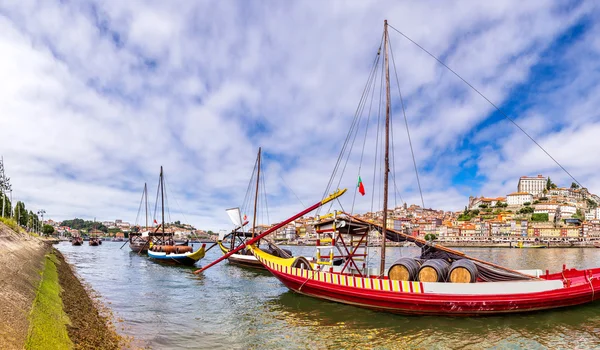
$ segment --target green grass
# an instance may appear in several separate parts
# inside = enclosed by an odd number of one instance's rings
[[[38,288],[37,293],[32,310],[29,317],[30,321],[28,336],[25,349],[72,349],[73,345],[68,336],[66,325],[70,322],[63,310],[63,305],[60,296],[60,289],[56,264],[59,263],[55,256],[51,254],[46,256],[45,266],[42,276],[42,280]]]
[[[29,233],[18,225],[16,221],[12,218],[6,218],[0,217],[0,222],[4,223],[6,225],[14,231],[18,233],[23,233],[28,234],[35,237],[40,237],[36,233],[32,232]]]

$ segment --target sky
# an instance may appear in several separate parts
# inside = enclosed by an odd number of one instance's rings
[[[0,3],[0,151],[13,187],[13,200],[23,200],[29,210],[45,209],[47,217],[59,220],[75,218],[140,222],[138,211],[143,185],[148,182],[150,207],[154,208],[160,165],[165,169],[170,220],[188,221],[198,228],[216,230],[232,227],[224,209],[243,205],[259,146],[263,149],[264,209],[258,222],[278,222],[321,200],[358,106],[381,41],[384,19],[444,62],[513,119],[592,193],[600,193],[600,158],[594,156],[600,145],[600,9],[591,1],[251,1],[55,1],[5,0]],[[519,176],[544,174],[563,187],[574,181],[526,136],[458,78],[391,28],[390,43],[394,57],[392,73],[393,188],[390,197],[391,205],[421,204],[397,86],[402,94],[425,206],[445,210],[462,210],[471,195],[502,196],[515,191]],[[366,138],[359,132],[343,174],[333,185],[350,189],[335,206],[358,213],[381,207],[380,175],[374,123],[379,114],[376,107],[362,114],[362,126],[371,125]],[[358,174],[362,179],[368,194],[355,196]],[[369,99],[379,101],[379,84]]]

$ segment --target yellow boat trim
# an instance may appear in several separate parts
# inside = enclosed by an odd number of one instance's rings
[[[347,189],[339,189],[321,201],[321,204],[325,204],[339,197],[344,194],[347,190]]]
[[[204,258],[206,252],[204,246],[201,246],[196,252],[192,252],[194,253],[188,255],[187,257],[197,261],[203,258]]]
[[[217,244],[218,242],[219,247],[221,250],[223,254],[224,255],[228,253],[229,251],[230,250],[226,248],[222,243],[222,241],[218,241]]]
[[[284,258],[276,257],[259,249],[254,246],[248,246],[255,256],[270,269],[283,273],[311,280],[338,285],[356,288],[374,290],[399,292],[410,293],[423,293],[420,282],[391,280],[387,279],[367,278],[339,274],[322,271],[316,271],[315,264],[311,263],[312,270],[291,267],[296,258]]]

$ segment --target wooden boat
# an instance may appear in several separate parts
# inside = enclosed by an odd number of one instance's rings
[[[144,237],[140,235],[134,235],[130,234],[129,237],[129,246],[131,250],[132,251],[136,253],[147,253],[149,248],[149,244],[148,237]]]
[[[102,233],[102,231],[100,231],[94,228],[89,233],[89,239],[88,244],[91,246],[98,246],[102,244],[102,242],[100,238],[100,236]],[[95,218],[94,221],[95,223]]]
[[[193,265],[205,256],[205,243],[195,252],[191,251],[192,247],[190,246],[174,246],[154,245],[147,251],[150,258],[164,262],[191,266]],[[191,250],[184,249],[184,247]]]
[[[148,202],[147,189],[147,185],[145,182],[142,197],[142,203],[140,203],[140,210],[143,202],[145,205],[145,227],[146,231],[145,233],[139,232],[130,232],[128,240],[130,249],[134,252],[139,254],[143,254],[147,253],[150,246],[150,238],[148,228]]]
[[[524,243],[523,241],[519,241],[515,247],[518,248],[523,248],[538,249],[547,248],[547,245],[541,244]]]
[[[72,236],[71,242],[73,246],[81,246],[83,243],[83,238],[79,236],[74,236],[73,238]]]
[[[205,256],[205,243],[195,252],[193,252],[193,246],[189,246],[187,242],[180,245],[175,245],[172,233],[165,234],[164,215],[164,182],[163,169],[161,165],[159,185],[161,196],[161,223],[159,227],[163,232],[152,232],[149,236],[149,249],[147,251],[149,258],[163,262],[185,265],[193,265]]]
[[[249,191],[254,178],[256,177],[254,198],[253,221],[251,232],[244,232],[243,228],[248,224],[245,217],[242,220],[240,209],[236,207],[225,210],[232,222],[236,227],[233,231],[224,237],[219,237],[217,244],[223,254],[227,254],[230,250],[234,249],[241,244],[255,236],[256,228],[257,208],[261,176],[261,158],[262,154],[261,149],[259,146],[254,170],[248,187]],[[227,260],[231,264],[251,268],[265,270],[264,267],[249,250],[244,249],[237,253],[230,255]],[[267,242],[267,247],[262,248],[277,256],[292,257],[292,251],[279,248]],[[228,247],[225,246],[224,240],[229,237]]]
[[[199,273],[242,249],[249,249],[264,266],[288,288],[297,293],[325,300],[394,313],[419,315],[472,316],[495,315],[553,309],[589,303],[600,299],[600,268],[581,270],[563,268],[559,273],[551,273],[540,270],[516,271],[472,257],[430,241],[388,228],[388,177],[390,172],[389,151],[390,92],[388,50],[388,25],[386,20],[384,24],[383,46],[386,88],[385,147],[384,167],[382,171],[383,187],[383,201],[382,218],[370,221],[342,212],[334,212],[332,218],[320,221],[315,224],[316,233],[330,237],[325,242],[326,246],[317,246],[317,259],[312,263],[303,258],[283,258],[274,256],[255,247],[255,243],[278,228],[268,230],[227,253],[222,258],[195,272]],[[399,242],[410,241],[421,247],[421,255],[416,258],[401,258],[387,270],[385,264],[386,240]],[[381,234],[381,256],[379,268],[372,268],[365,263],[368,236],[373,230]],[[333,261],[340,256],[344,258],[343,264],[336,266]],[[341,248],[339,256],[334,255],[333,247]],[[373,72],[379,71],[375,60]],[[317,204],[307,210],[312,210],[321,206]],[[305,211],[289,219],[304,215]],[[354,132],[351,128],[347,141]],[[329,248],[329,254],[320,253]],[[343,150],[340,159],[345,156]],[[359,172],[359,187],[361,183]]]
[[[229,263],[240,266],[245,267],[257,269],[266,270],[264,266],[255,256],[250,250],[244,249],[235,254],[231,254],[227,259]],[[266,251],[270,254],[276,256],[293,257],[292,252],[286,249],[273,249],[263,248],[263,250],[267,249]],[[224,246],[223,241],[218,241],[217,243],[223,255],[230,253],[230,249]],[[312,260],[312,257],[307,260]]]

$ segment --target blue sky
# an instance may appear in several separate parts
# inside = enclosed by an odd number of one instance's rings
[[[305,205],[320,200],[356,109],[381,37],[383,18],[438,56],[510,115],[592,192],[600,192],[599,161],[594,155],[600,144],[600,87],[600,32],[597,7],[590,1],[553,2],[541,1],[463,1],[456,3],[437,1],[287,1],[7,1],[0,3],[0,150],[13,183],[13,198],[23,200],[32,209],[44,208],[49,216],[60,220],[74,217],[135,220],[143,183],[148,182],[152,199],[160,165],[164,165],[169,183],[172,219],[188,220],[197,226],[214,230],[231,227],[224,210],[242,204],[259,145],[265,150],[265,176],[271,222],[280,220],[302,209],[294,191]],[[572,181],[528,139],[450,73],[392,30],[390,34],[427,208],[461,210],[470,195],[500,196],[514,191],[519,175],[549,174],[558,184],[569,185]],[[421,203],[397,100],[394,104],[396,177],[399,193],[408,203]],[[352,156],[341,185],[354,189],[358,156]],[[368,191],[376,181],[371,170],[360,172]],[[369,210],[371,197],[356,198],[356,211]],[[352,204],[352,193],[341,201],[345,208]],[[372,148],[365,157],[374,157]]]

